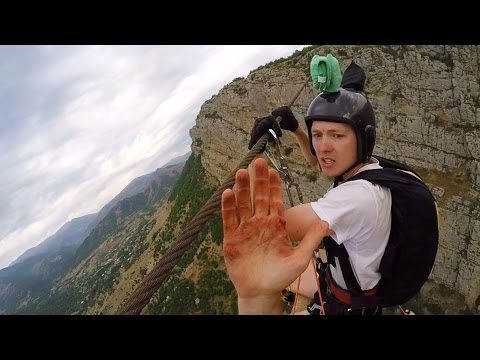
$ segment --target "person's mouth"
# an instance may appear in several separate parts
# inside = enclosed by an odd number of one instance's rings
[[[331,158],[327,157],[323,157],[322,156],[321,161],[322,166],[327,167],[327,168],[332,166],[335,162],[335,160]]]

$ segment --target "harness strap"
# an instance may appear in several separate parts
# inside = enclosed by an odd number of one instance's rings
[[[328,269],[328,263],[324,263],[320,258],[316,258],[319,284],[323,300],[322,301],[317,292],[314,295],[314,299],[307,308],[308,312],[313,315],[320,315],[321,304],[326,315],[380,315],[382,311],[378,301],[378,297],[375,295],[377,290],[376,288],[364,292],[363,297],[351,297],[350,293],[336,285],[332,279]]]
[[[332,278],[331,279],[330,271],[326,271],[325,275],[325,279],[328,286],[328,291],[337,299],[341,302],[346,305],[352,305],[352,298],[350,294],[347,290],[343,289],[336,285]],[[376,287],[369,290],[363,291],[361,296],[366,297],[374,296],[378,292]]]
[[[344,244],[338,245],[330,236],[325,238],[324,237],[325,250],[326,248],[328,262],[335,267],[335,258],[337,258],[348,290],[355,296],[362,296],[362,290],[356,279],[351,266],[348,253],[345,248]]]
[[[335,265],[335,258],[339,259],[338,260],[343,277],[348,290],[343,289],[336,285],[331,276],[330,270],[328,266],[326,266],[325,277],[329,291],[341,302],[350,306],[351,309],[357,309],[375,307],[379,306],[380,302],[380,298],[376,296],[377,292],[377,287],[369,290],[363,291],[355,277],[349,258],[348,253],[343,244],[339,245],[330,237],[326,237],[324,240],[325,248],[327,252],[327,258],[329,263]]]

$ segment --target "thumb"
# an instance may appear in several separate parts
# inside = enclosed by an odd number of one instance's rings
[[[298,246],[298,251],[302,253],[302,256],[308,257],[310,260],[312,253],[316,250],[323,239],[327,234],[329,228],[328,223],[322,220],[316,220],[310,227]]]

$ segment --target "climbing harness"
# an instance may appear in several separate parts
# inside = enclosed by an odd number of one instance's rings
[[[319,290],[314,294],[314,298],[306,310],[312,315],[381,315],[381,307],[375,304],[358,306],[355,302],[355,299],[350,296],[349,292],[336,285],[329,272],[328,263],[324,262],[320,257],[316,258],[316,269],[318,276],[317,289]],[[374,299],[376,291],[375,287],[374,289],[363,292],[363,296]]]
[[[373,289],[362,290],[355,276],[348,254],[343,244],[337,244],[330,236],[323,239],[327,256],[327,262],[334,267],[339,267],[345,281],[346,289],[340,288],[334,281],[328,268],[322,264],[318,267],[318,272],[322,290],[326,288],[327,314],[336,314],[345,313],[343,308],[350,309],[349,314],[382,314],[380,309],[397,305],[404,315],[410,312],[404,311],[400,305],[405,303],[415,296],[427,280],[433,267],[438,247],[438,214],[435,199],[428,188],[414,171],[406,165],[380,156],[375,156],[383,169],[374,169],[358,173],[346,181],[363,180],[389,188],[392,195],[392,224],[388,242],[378,268],[382,278]],[[315,299],[314,304],[320,303]]]
[[[290,188],[293,186],[295,187],[299,201],[303,204],[303,197],[300,190],[298,183],[294,181],[292,174],[289,168],[285,157],[282,152],[280,140],[272,129],[269,129],[270,134],[274,137],[275,144],[273,152],[267,147],[265,153],[272,164],[279,173],[280,176],[283,182],[284,181],[286,185],[286,189],[290,204],[290,206],[294,206],[291,192]],[[278,162],[273,159],[276,157],[279,159]]]

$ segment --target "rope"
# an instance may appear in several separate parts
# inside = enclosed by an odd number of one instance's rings
[[[168,274],[177,263],[188,247],[194,240],[212,214],[219,208],[222,192],[227,189],[232,188],[235,182],[235,175],[238,170],[247,168],[255,157],[266,144],[270,134],[266,133],[259,139],[246,156],[227,179],[215,192],[195,216],[187,227],[177,238],[176,240],[136,289],[116,313],[118,315],[138,315],[149,302],[151,298],[166,278]],[[289,106],[292,106],[310,79],[307,80],[295,96]]]
[[[316,281],[317,289],[319,297],[320,307],[320,315],[325,315],[325,311],[323,299],[321,292],[320,287],[319,281]],[[315,260],[316,259],[312,258],[312,266],[316,277],[317,274]]]

